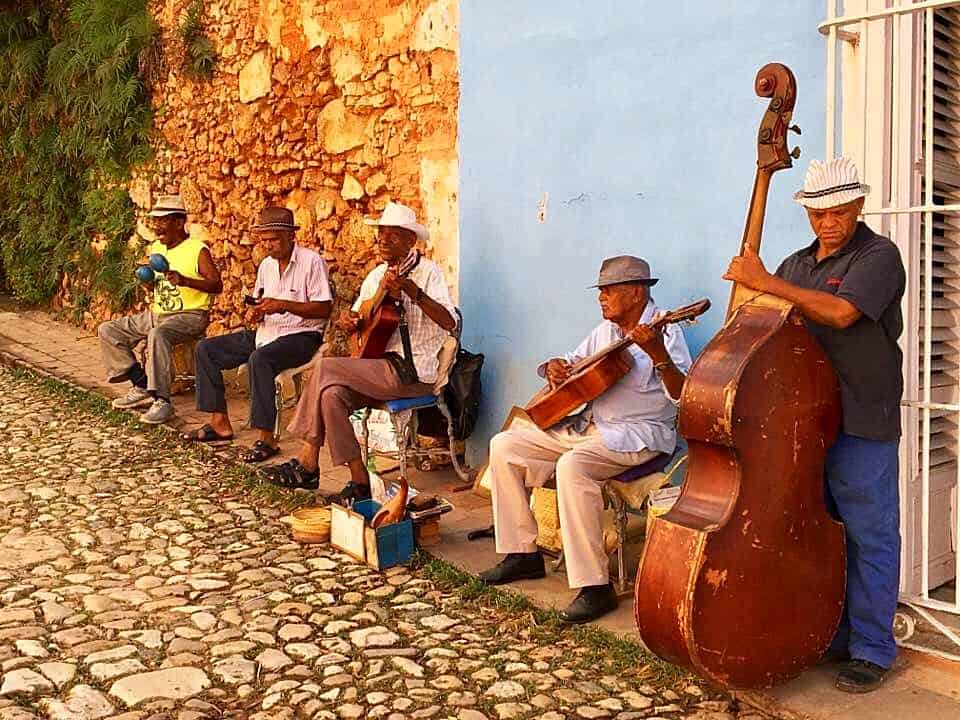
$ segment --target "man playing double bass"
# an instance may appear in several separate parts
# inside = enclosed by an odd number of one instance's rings
[[[493,437],[489,446],[496,551],[507,556],[496,566],[480,574],[481,581],[493,585],[544,577],[544,559],[536,544],[537,526],[529,505],[527,488],[541,486],[556,472],[560,526],[569,586],[581,592],[560,616],[572,624],[591,621],[615,608],[618,601],[609,579],[609,565],[603,542],[601,482],[662,453],[671,453],[675,450],[677,405],[691,358],[681,330],[670,324],[662,333],[650,327],[658,311],[648,289],[658,281],[650,276],[649,264],[638,257],[620,256],[604,260],[598,277],[599,301],[604,319],[574,351],[540,365],[539,372],[554,387],[569,377],[571,365],[630,335],[638,346],[628,346],[634,364],[628,373],[580,412],[545,431],[529,423],[517,424]]]
[[[845,609],[827,657],[849,661],[837,677],[837,688],[849,692],[867,692],[878,687],[897,654],[892,628],[898,593],[900,549],[898,479],[898,449],[902,388],[902,354],[896,342],[903,329],[900,303],[905,287],[905,272],[897,247],[858,220],[869,187],[860,183],[856,165],[844,156],[825,163],[812,161],[803,188],[794,197],[806,209],[816,240],[784,260],[774,274],[768,273],[758,255],[749,251],[732,260],[724,278],[792,302],[806,318],[807,327],[822,345],[837,373],[841,391],[842,421],[840,436],[827,454],[824,471],[827,507],[844,522],[847,554],[847,589]]]

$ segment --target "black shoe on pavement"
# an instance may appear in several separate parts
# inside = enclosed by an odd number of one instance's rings
[[[363,485],[350,481],[338,492],[326,497],[327,502],[331,504],[337,504],[347,507],[358,501],[371,499],[371,490],[369,484]]]
[[[887,670],[881,666],[865,660],[853,659],[839,672],[836,682],[836,688],[844,692],[861,694],[870,692],[877,689],[881,685]]]
[[[537,579],[545,577],[545,569],[543,555],[539,550],[531,553],[509,553],[498,565],[479,574],[479,578],[485,585],[499,585],[525,579]]]
[[[821,665],[841,663],[846,663],[850,661],[851,657],[849,651],[846,649],[828,649],[816,664]]]
[[[594,620],[615,609],[618,603],[612,584],[608,583],[604,585],[583,587],[578,595],[570,605],[560,613],[561,619],[566,622],[576,624],[586,623]]]

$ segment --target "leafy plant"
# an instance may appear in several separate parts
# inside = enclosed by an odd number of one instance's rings
[[[208,79],[212,76],[216,60],[213,44],[203,32],[202,19],[204,4],[201,0],[193,0],[187,8],[178,29],[178,33],[184,50],[183,67],[185,73],[192,78],[199,80]]]
[[[58,291],[63,275],[69,275],[81,305],[98,292],[109,294],[117,308],[128,304],[133,296],[128,287],[130,255],[125,242],[134,228],[133,207],[126,190],[132,168],[150,159],[151,112],[148,91],[141,77],[142,56],[154,46],[158,28],[146,9],[146,0],[30,0],[0,12],[0,65],[9,69],[0,79],[0,260],[9,286],[18,297],[31,302],[46,302]],[[90,244],[95,238],[103,251],[95,253]]]

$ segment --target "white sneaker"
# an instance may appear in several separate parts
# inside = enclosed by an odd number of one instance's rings
[[[161,424],[171,419],[175,414],[175,410],[172,404],[167,400],[160,398],[156,398],[153,402],[149,409],[140,417],[141,422],[149,424]]]
[[[133,385],[126,395],[112,401],[111,406],[116,409],[131,409],[150,406],[153,402],[153,398],[147,390]]]

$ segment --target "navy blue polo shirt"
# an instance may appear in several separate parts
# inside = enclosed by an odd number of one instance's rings
[[[775,272],[777,276],[799,287],[831,293],[852,303],[861,311],[862,317],[847,329],[835,329],[806,319],[806,326],[821,344],[838,374],[842,406],[842,431],[850,435],[875,440],[896,440],[900,435],[900,403],[903,391],[902,354],[897,342],[904,328],[900,304],[905,288],[905,272],[898,249],[889,239],[879,236],[860,221],[852,239],[837,252],[818,261],[816,257],[819,241],[787,257]]]

